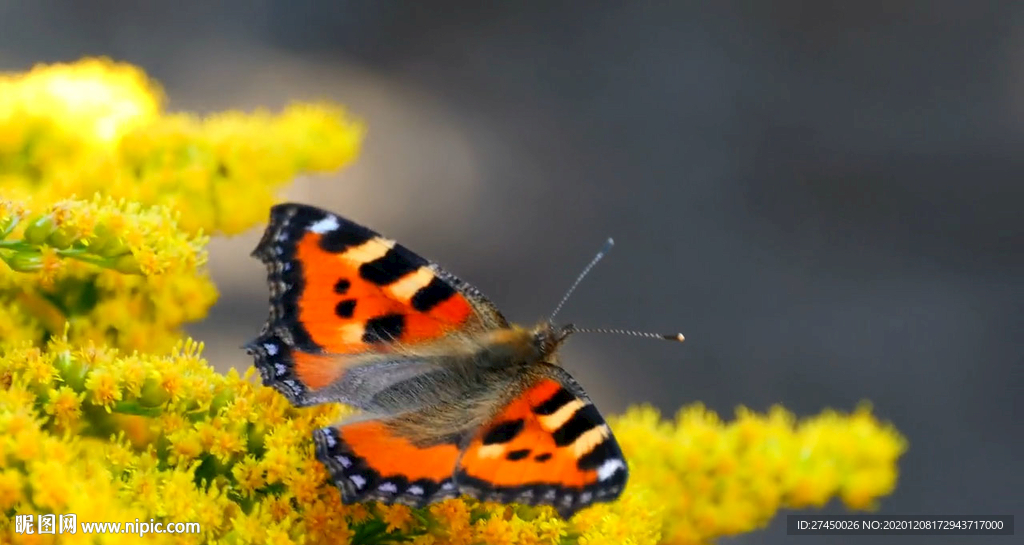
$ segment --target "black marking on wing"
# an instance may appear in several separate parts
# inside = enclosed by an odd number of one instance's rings
[[[515,438],[522,430],[525,424],[523,419],[503,422],[491,428],[483,438],[482,441],[484,445],[498,444],[508,442]]]
[[[526,458],[530,455],[531,451],[530,449],[520,449],[518,450],[510,451],[505,456],[507,460],[512,461],[518,461]]]
[[[306,397],[308,390],[295,373],[292,349],[277,336],[269,332],[256,338],[244,346],[248,353],[253,356],[255,365],[260,373],[263,385],[273,387],[288,399],[293,405],[304,406],[309,404]]]
[[[339,221],[339,227],[333,230],[322,233],[319,242],[320,248],[327,252],[336,253],[340,253],[344,252],[350,248],[359,246],[377,237],[377,233],[367,228],[349,221]]]
[[[367,320],[364,333],[361,340],[366,343],[391,342],[395,339],[399,338],[403,331],[405,326],[405,317],[401,314],[386,314]]]
[[[577,399],[576,396],[563,387],[558,390],[549,398],[544,402],[533,408],[533,412],[540,415],[552,415],[565,405]]]
[[[455,481],[461,494],[467,495],[483,501],[491,501],[501,503],[515,503],[529,505],[552,505],[562,518],[568,519],[577,511],[590,505],[595,502],[612,501],[622,493],[628,478],[628,472],[620,467],[608,479],[579,487],[565,487],[552,483],[529,483],[519,486],[496,486],[489,482],[470,476],[462,470],[456,472]]]
[[[577,468],[583,471],[598,469],[603,463],[611,459],[622,458],[622,454],[616,442],[609,436],[596,446],[589,452],[577,460]]]
[[[338,303],[335,308],[335,313],[338,317],[347,319],[352,317],[357,303],[356,299],[345,299]]]
[[[276,334],[280,341],[304,351],[315,353],[321,350],[297,320],[298,312],[297,300],[305,288],[303,264],[295,259],[296,243],[304,235],[308,225],[324,218],[326,213],[306,207],[275,206],[271,210],[269,224],[252,254],[266,265],[270,307],[268,319],[261,334]]]
[[[591,404],[587,404],[576,411],[571,418],[564,423],[552,434],[557,446],[562,447],[570,445],[584,433],[600,425],[604,424],[604,420],[595,407]]]
[[[440,278],[435,276],[427,285],[419,289],[412,298],[411,303],[416,310],[423,312],[427,312],[452,297],[456,292],[454,288]]]
[[[360,278],[380,286],[388,285],[408,274],[427,264],[425,260],[408,251],[402,252],[397,244],[378,259],[362,264],[359,269]]]

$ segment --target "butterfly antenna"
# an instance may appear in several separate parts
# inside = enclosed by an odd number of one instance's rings
[[[630,330],[603,328],[579,328],[569,325],[565,332],[568,333],[605,333],[637,337],[683,342],[686,339],[682,333],[666,334],[659,334],[655,333]]]
[[[610,251],[614,244],[613,238],[608,238],[600,250],[582,271],[567,291],[548,319],[549,322],[553,322],[556,316],[562,308],[576,288],[586,276],[593,267]]]

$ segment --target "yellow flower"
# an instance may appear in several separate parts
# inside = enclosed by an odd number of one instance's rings
[[[516,537],[511,524],[503,518],[496,516],[479,520],[475,523],[475,533],[476,539],[483,543],[490,545],[511,545],[514,541]]]
[[[443,527],[453,530],[468,527],[470,519],[470,511],[467,505],[463,501],[456,499],[449,499],[430,505],[428,509],[431,515],[438,520]]]
[[[293,104],[277,115],[262,111],[250,113],[224,112],[201,118],[186,114],[170,114],[163,111],[161,91],[139,69],[101,59],[87,59],[77,63],[37,67],[28,73],[0,77],[0,155],[11,155],[14,168],[5,181],[14,194],[33,195],[45,200],[98,193],[147,205],[160,204],[182,213],[181,224],[188,232],[237,233],[264,219],[264,212],[274,202],[276,189],[303,173],[333,171],[355,160],[365,129],[338,106],[327,104]],[[159,255],[145,249],[134,254],[141,265],[157,270]],[[130,238],[113,223],[111,230]],[[246,200],[237,199],[240,189],[246,192]]]
[[[728,424],[699,404],[680,410],[673,423],[662,422],[656,411],[648,406],[630,409],[625,416],[612,419],[612,426],[630,464],[631,480],[622,498],[613,507],[635,501],[634,496],[651,490],[675,499],[664,504],[661,541],[669,543],[704,543],[718,536],[732,535],[764,527],[779,508],[821,505],[843,491],[849,507],[862,508],[891,491],[895,476],[895,463],[905,447],[904,440],[891,427],[878,424],[865,405],[849,416],[830,411],[801,422],[779,406],[762,415],[740,407],[736,420]],[[580,512],[573,522],[586,521],[591,528],[598,521],[592,520],[604,505]],[[650,508],[641,508],[637,513],[652,512]],[[585,534],[580,539],[592,539]]]
[[[406,531],[410,528],[413,521],[412,511],[408,506],[396,504],[394,505],[382,505],[378,507],[381,515],[381,520],[388,525],[386,528],[388,532],[399,532]]]
[[[265,482],[262,471],[257,462],[253,456],[248,456],[237,464],[232,469],[232,474],[238,484],[239,490],[244,496],[251,496],[260,488],[264,486]]]
[[[76,422],[81,413],[81,403],[86,395],[77,393],[73,389],[66,386],[62,386],[58,389],[50,388],[48,396],[48,400],[45,406],[45,411],[49,414],[53,415],[56,421],[63,427],[68,427]]]
[[[88,59],[72,64],[38,65],[28,73],[0,75],[0,122],[14,118],[21,122],[48,123],[48,127],[69,133],[75,136],[105,142],[112,142],[132,128],[147,122],[156,116],[162,100],[160,89],[138,69],[130,65],[115,63],[107,59]]]
[[[100,368],[91,372],[86,379],[86,389],[90,392],[92,399],[96,404],[100,405],[109,410],[112,404],[122,398],[122,393],[119,387],[118,378],[113,374],[111,370]]]
[[[434,545],[438,542],[435,537],[429,534],[423,534],[415,537],[410,541],[411,545]]]
[[[279,496],[271,496],[262,503],[264,505],[274,521],[281,522],[289,518],[293,515],[294,511],[291,505],[291,499],[290,495],[283,495]]]
[[[115,341],[127,348],[150,348],[170,345],[182,324],[201,316],[215,299],[214,288],[204,270],[206,238],[178,232],[172,211],[158,207],[144,208],[134,204],[99,197],[88,200],[64,199],[43,207],[27,205],[37,219],[16,226],[8,236],[8,246],[0,245],[0,261],[17,271],[36,271],[0,275],[0,301],[16,301],[22,305],[21,310],[0,304],[0,325],[13,321],[28,322],[29,331],[61,334],[67,325],[72,341]],[[115,238],[106,227],[111,221],[134,233],[135,239],[129,243],[109,242]],[[38,341],[42,339],[38,334],[27,338]],[[189,312],[173,310],[179,308],[195,309]]]
[[[830,411],[802,421],[778,407],[764,415],[741,409],[734,421],[725,421],[699,405],[682,409],[673,421],[665,421],[650,407],[635,408],[611,421],[631,467],[632,480],[619,501],[587,507],[565,522],[549,507],[511,506],[453,498],[416,510],[403,506],[342,505],[337,491],[312,452],[311,431],[339,414],[335,407],[293,408],[268,389],[254,386],[235,373],[219,376],[200,357],[201,344],[187,341],[165,356],[137,353],[129,356],[91,343],[72,351],[66,338],[57,338],[42,349],[31,345],[7,348],[0,357],[0,374],[9,377],[0,392],[0,462],[22,461],[22,465],[0,465],[0,499],[21,513],[29,509],[80,509],[96,517],[127,516],[203,522],[207,539],[257,543],[271,536],[314,543],[352,540],[362,525],[377,523],[382,531],[424,542],[457,543],[702,543],[765,526],[778,509],[840,496],[853,508],[868,507],[894,487],[896,462],[906,445],[890,426],[879,425],[865,405],[849,416]],[[110,490],[87,506],[75,491],[84,486]],[[227,416],[235,411],[254,414],[253,422],[274,421],[263,427]],[[110,440],[72,434],[114,429]],[[51,429],[35,407],[65,424]],[[149,379],[158,371],[162,377],[178,377],[177,381]]]
[[[6,470],[0,470],[0,510],[7,511],[22,500],[22,491],[24,487],[24,479],[21,473],[11,468]]]

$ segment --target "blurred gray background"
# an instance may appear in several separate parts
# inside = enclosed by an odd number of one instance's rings
[[[563,360],[607,413],[646,400],[667,411],[698,400],[727,415],[741,403],[760,411],[778,402],[805,416],[829,407],[848,410],[864,398],[910,438],[897,489],[880,511],[895,514],[1017,514],[1024,514],[1021,427],[1024,282],[1024,186],[1024,3],[1012,2],[772,0],[763,2],[657,3],[300,2],[263,0],[241,3],[150,3],[127,12],[115,2],[0,2],[0,70],[23,70],[38,62],[102,55],[139,64],[165,85],[171,108],[207,112],[227,108],[280,107],[290,100],[328,98],[349,106],[371,128],[359,163],[329,179],[299,180],[286,197],[323,205],[390,235],[478,286],[516,321],[531,322],[548,314],[580,268],[610,235],[619,244],[579,290],[560,317],[584,325],[685,332],[685,345],[596,335],[574,337]],[[223,295],[207,320],[190,328],[219,368],[250,365],[239,345],[255,335],[267,312],[263,267],[248,257],[262,226],[244,235],[212,242],[210,263]],[[787,537],[782,516],[767,529],[723,543],[931,543],[932,538]],[[960,542],[1008,542],[1014,538],[975,538]]]

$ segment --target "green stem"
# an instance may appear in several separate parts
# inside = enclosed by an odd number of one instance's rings
[[[151,417],[159,417],[164,411],[159,407],[146,407],[141,405],[135,401],[119,401],[113,405],[112,410],[117,413]]]
[[[8,241],[0,240],[0,249],[10,249],[22,251],[27,250],[36,250],[38,247],[22,240],[18,240]]]

